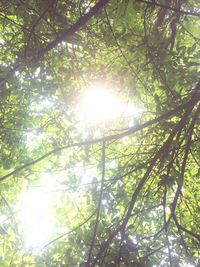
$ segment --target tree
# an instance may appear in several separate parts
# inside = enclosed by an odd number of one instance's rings
[[[61,0],[45,1],[2,0],[0,8],[1,31],[0,36],[0,93],[1,97],[0,124],[1,151],[0,182],[1,211],[0,220],[0,266],[141,266],[198,266],[200,236],[199,227],[200,196],[199,169],[199,114],[200,110],[199,51],[198,21],[200,16],[198,1],[167,0],[163,1],[130,0],[73,1],[65,1]],[[82,101],[85,95],[95,83],[103,90],[111,92],[124,104],[131,107],[131,113],[126,109],[114,118],[96,120],[92,122],[85,117]],[[98,99],[102,113],[109,98],[106,94],[102,102]],[[114,104],[110,105],[110,109],[114,111]]]

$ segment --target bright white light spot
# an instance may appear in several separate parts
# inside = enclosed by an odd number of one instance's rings
[[[106,120],[110,120],[114,119],[118,115],[121,110],[122,107],[120,102],[117,98],[115,94],[110,91],[106,86],[99,84],[93,84],[89,89],[86,95],[85,94],[84,105],[84,110],[86,114],[87,119],[91,122],[98,122]]]
[[[138,242],[137,238],[133,236],[130,236],[130,240],[135,244],[139,243]]]
[[[44,245],[47,240],[48,235],[51,230],[50,218],[48,213],[49,207],[49,199],[44,197],[36,190],[32,190],[32,191],[27,192],[24,197],[24,203],[22,219],[24,223],[25,227],[26,236],[25,239],[25,247],[36,247],[42,245],[43,243]]]
[[[187,262],[183,262],[183,264],[182,262],[180,266],[183,267],[194,267],[196,266]]]
[[[107,200],[103,199],[102,202],[103,205],[107,204]]]
[[[5,43],[5,42],[1,37],[0,39],[0,45],[4,45]]]
[[[36,78],[37,76],[38,78],[39,72],[40,74],[41,69],[42,68],[38,67],[35,72],[34,74]]]
[[[34,132],[27,132],[26,135],[26,145],[28,150],[32,150],[38,147],[39,145],[42,141],[44,137],[44,134],[40,133],[36,131],[32,131]]]
[[[0,215],[0,224],[4,223],[7,219],[7,217],[3,214],[4,215]]]
[[[93,124],[98,123],[111,122],[117,119],[123,119],[124,123],[129,127],[133,126],[134,122],[134,118],[135,118],[142,114],[142,109],[140,108],[132,101],[127,102],[120,95],[116,93],[118,89],[113,90],[112,85],[107,85],[95,82],[87,90],[85,94],[82,99],[81,110],[78,109],[80,114],[81,121],[89,122]]]
[[[37,114],[42,112],[46,112],[48,109],[48,111],[52,110],[55,104],[52,100],[46,98],[40,97],[40,100],[38,102],[34,102],[29,106],[31,107],[29,107],[31,111],[37,113]]]
[[[40,186],[31,189],[24,193],[19,204],[19,208],[22,210],[19,213],[19,218],[21,222],[24,235],[24,245],[26,250],[33,249],[38,249],[45,245],[49,240],[49,236],[53,231],[54,228],[52,215],[51,214],[52,196],[49,192],[50,187],[53,188],[52,179],[49,175],[45,175],[42,180],[42,182]]]
[[[133,102],[131,103],[126,103],[123,107],[123,115],[126,117],[136,117],[140,115],[141,115],[142,111],[140,108],[136,107],[134,103]]]

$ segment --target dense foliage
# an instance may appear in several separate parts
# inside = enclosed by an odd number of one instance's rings
[[[199,80],[200,52],[199,24],[200,10],[199,1],[195,0],[102,0],[98,1],[42,0],[0,0],[0,129],[0,266],[34,266],[38,267],[51,266],[135,266],[139,267],[162,266],[199,266],[200,225],[199,140],[200,84]],[[116,118],[90,121],[84,113],[82,102],[91,85],[95,83],[110,90],[125,106],[136,107],[140,112],[133,108],[131,112],[121,112]],[[106,103],[102,102],[102,112]],[[111,110],[115,107],[110,105]]]

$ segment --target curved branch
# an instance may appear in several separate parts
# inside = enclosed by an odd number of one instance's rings
[[[48,52],[49,51],[54,48],[60,43],[70,37],[74,34],[81,28],[94,16],[107,4],[109,0],[101,0],[92,8],[91,8],[89,12],[82,16],[77,20],[75,24],[72,25],[69,29],[65,29],[60,35],[51,42],[43,49],[41,51],[39,56],[41,56]]]
[[[29,44],[30,41],[35,29],[38,25],[40,21],[52,6],[54,5],[55,1],[56,0],[52,0],[48,6],[47,7],[36,20],[34,24],[32,26],[29,33],[27,40],[24,55],[25,53],[25,58],[26,56],[26,55]]]
[[[172,7],[162,4],[157,3],[154,1],[150,2],[152,1],[142,0],[137,0],[135,1],[140,2],[148,4],[155,6],[161,7],[166,9],[171,10],[177,13],[187,15],[193,16],[200,17],[200,13],[186,11],[178,9],[179,8]]]
[[[46,244],[41,248],[41,252],[43,250],[55,242],[61,239],[67,235],[71,234],[72,233],[76,230],[80,228],[85,224],[93,217],[96,212],[96,209],[86,220],[79,224],[71,230],[68,232],[66,232],[56,238],[52,240]]]
[[[199,100],[200,97],[194,98],[196,97],[192,97],[190,103],[187,107],[184,114],[180,120],[175,126],[173,130],[165,142],[157,152],[151,160],[150,164],[142,178],[138,184],[132,195],[127,212],[123,221],[111,234],[106,241],[102,244],[101,248],[95,258],[93,263],[89,266],[94,267],[104,252],[117,234],[125,229],[131,215],[137,199],[145,184],[149,177],[149,176],[153,169],[156,164],[157,160],[161,157],[170,146],[173,139],[176,135],[185,125],[185,123],[192,112],[192,111],[196,104]],[[199,87],[200,83],[199,81],[195,89]]]
[[[181,168],[181,171],[180,176],[178,180],[178,187],[176,191],[174,199],[171,205],[171,211],[172,217],[174,213],[175,215],[175,211],[179,197],[181,193],[182,185],[183,187],[184,177],[185,172],[188,156],[190,151],[190,147],[192,142],[192,138],[193,130],[195,125],[196,119],[197,119],[200,112],[200,105],[199,105],[193,118],[191,124],[189,128],[189,134],[187,138],[187,142],[186,144],[185,151]]]
[[[95,224],[92,240],[90,248],[88,255],[88,258],[86,266],[89,266],[90,264],[90,260],[92,255],[92,251],[94,246],[97,232],[98,228],[100,212],[102,201],[104,187],[105,173],[105,156],[106,158],[105,151],[105,142],[103,142],[102,147],[102,174],[101,183],[100,194],[98,203],[96,219]]]
[[[173,218],[178,229],[179,229],[185,232],[195,238],[200,242],[200,235],[193,232],[187,229],[180,224],[179,223],[175,214],[173,214]]]
[[[133,134],[150,126],[168,118],[171,116],[176,114],[187,107],[191,104],[191,100],[188,101],[180,105],[176,108],[156,118],[146,122],[140,125],[137,125],[132,127],[128,130],[124,132],[117,134],[107,136],[97,139],[92,140],[88,140],[63,146],[64,147],[59,147],[55,149],[50,151],[42,156],[23,165],[17,168],[11,172],[5,175],[0,178],[0,182],[17,173],[22,170],[39,162],[56,153],[63,150],[75,147],[86,146],[108,141],[117,140]]]

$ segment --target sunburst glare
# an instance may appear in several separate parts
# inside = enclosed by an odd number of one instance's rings
[[[122,104],[121,103],[115,94],[106,86],[99,83],[94,83],[88,90],[84,98],[84,102],[83,104],[87,119],[91,122],[100,122],[104,120],[111,120],[117,117],[117,116],[120,112],[122,108]]]
[[[135,103],[131,102],[132,101],[127,102],[118,95],[117,90],[113,90],[112,85],[106,85],[100,82],[96,82],[91,85],[86,91],[82,99],[82,112],[84,113],[79,115],[84,115],[84,120],[93,124],[98,123],[113,121],[120,118],[124,118],[127,126],[133,126],[128,124],[131,117],[132,119],[140,115],[142,111],[141,109],[137,107]]]

